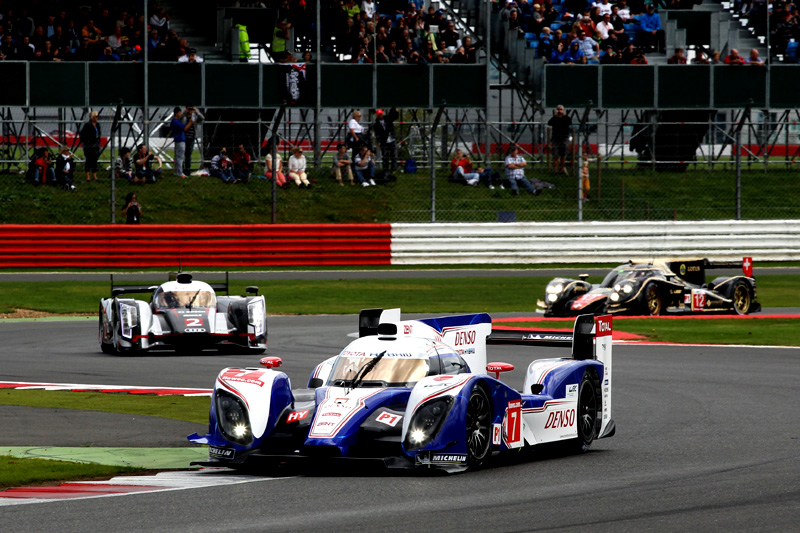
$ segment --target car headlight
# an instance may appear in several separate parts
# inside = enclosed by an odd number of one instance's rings
[[[618,282],[618,284],[615,284],[613,288],[615,291],[620,292],[621,290],[621,286]]]
[[[227,392],[221,390],[217,390],[215,396],[216,414],[219,427],[226,439],[232,442],[244,445],[250,444],[253,440],[251,428],[246,408],[239,398]]]
[[[614,302],[618,302],[620,300],[620,296],[618,292],[612,292],[610,296],[610,300]]]
[[[404,445],[405,450],[409,451],[422,448],[431,442],[437,435],[453,403],[453,397],[442,397],[430,401],[420,407],[413,416],[406,435]]]
[[[563,288],[563,284],[559,283],[555,285],[548,285],[546,289],[546,291],[550,294],[558,294],[562,292],[564,287]]]
[[[131,339],[133,335],[133,331],[138,322],[138,311],[136,306],[131,304],[120,302],[119,307],[121,330],[122,336]]]
[[[552,293],[551,293],[547,295],[547,301],[551,303],[555,303],[558,299],[558,294]]]
[[[633,290],[633,289],[632,285],[628,284],[626,284],[622,286],[622,292],[626,294],[630,294]]]
[[[266,323],[264,303],[262,299],[252,301],[248,305],[248,323],[255,327],[255,336],[260,336],[264,334],[266,327]]]

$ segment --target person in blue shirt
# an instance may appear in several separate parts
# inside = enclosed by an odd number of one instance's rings
[[[563,41],[559,40],[553,48],[549,58],[547,60],[549,64],[559,64],[564,63],[567,55]]]
[[[586,64],[586,58],[578,40],[574,40],[567,51],[563,62],[567,64]]]
[[[665,47],[665,33],[661,25],[660,16],[655,12],[655,8],[653,4],[647,4],[646,13],[641,16],[640,21],[641,30],[637,36],[637,45],[641,48],[648,48],[652,50],[656,50],[660,53],[664,53]]]
[[[176,177],[185,179],[184,169],[186,146],[186,131],[195,124],[193,118],[185,123],[181,120],[182,111],[180,107],[175,107],[173,119],[170,124],[171,131],[174,141],[174,169]]]

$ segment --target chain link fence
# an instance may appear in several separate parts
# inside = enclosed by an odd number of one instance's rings
[[[683,220],[798,218],[796,169],[800,154],[798,110],[756,110],[681,112],[570,110],[574,127],[568,144],[564,171],[555,172],[547,124],[552,110],[537,110],[519,122],[489,117],[484,109],[401,110],[396,125],[397,166],[393,169],[372,135],[375,111],[363,110],[362,122],[376,159],[375,186],[350,185],[346,176],[340,186],[332,171],[336,145],[347,140],[347,122],[353,110],[323,110],[318,119],[310,109],[200,110],[205,119],[197,125],[186,179],[175,176],[174,160],[175,148],[169,126],[173,109],[151,109],[147,118],[139,108],[121,108],[115,123],[115,108],[97,109],[102,143],[97,181],[86,181],[85,154],[78,134],[90,115],[86,108],[4,108],[0,110],[0,203],[0,222],[44,224],[124,223],[123,209],[127,195],[135,193],[142,208],[142,223],[279,223]],[[133,184],[112,175],[112,163],[123,147],[134,150],[144,142],[160,158],[162,170],[155,183]],[[282,187],[263,176],[272,138],[286,168],[292,149],[300,146],[306,158],[310,187],[297,187],[292,180]],[[74,191],[57,181],[35,185],[30,168],[43,151],[50,152],[52,167],[64,146],[73,154],[72,176]],[[514,193],[505,177],[504,159],[509,145],[516,145],[527,162],[525,173],[540,194]],[[211,174],[211,160],[224,147],[230,158],[240,147],[251,156],[249,167],[231,184]],[[487,171],[475,187],[451,176],[451,160],[458,148]]]

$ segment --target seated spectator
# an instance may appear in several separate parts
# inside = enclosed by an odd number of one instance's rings
[[[55,167],[55,176],[56,182],[66,190],[76,190],[74,183],[74,169],[75,171],[74,157],[67,146],[63,146],[60,151],[60,155],[56,158]]]
[[[515,195],[519,195],[519,187],[521,186],[530,193],[537,196],[541,192],[536,190],[525,176],[524,170],[527,165],[525,159],[519,154],[517,145],[511,145],[505,159],[506,177],[506,181]]]
[[[632,14],[630,9],[627,5],[626,0],[619,0],[614,8],[617,8],[617,12],[620,18],[626,23],[632,18]],[[612,7],[612,16],[615,9]]]
[[[583,51],[580,46],[580,42],[576,39],[571,44],[564,57],[563,63],[568,64],[586,64],[586,58]]]
[[[114,26],[113,34],[107,38],[107,43],[115,53],[122,45],[122,28],[118,26]]]
[[[602,0],[599,2],[593,2],[592,6],[598,8],[598,13],[601,17],[607,14],[610,15],[612,11],[612,6],[608,0]]]
[[[629,64],[634,65],[647,65],[648,63],[643,50],[636,48],[633,52],[633,56],[629,63]]]
[[[283,171],[283,165],[281,156],[279,152],[276,152],[276,162],[275,167],[273,170],[272,151],[268,150],[265,160],[265,167],[266,165],[265,174],[266,178],[270,180],[275,176],[276,183],[278,187],[284,187],[287,181]]]
[[[253,166],[251,161],[251,157],[242,144],[240,144],[237,148],[232,157],[233,167],[233,173],[236,179],[243,183],[247,183],[249,182]]]
[[[337,145],[337,150],[333,157],[334,162],[333,171],[335,177],[339,185],[343,185],[342,171],[346,171],[349,182],[352,186],[354,183],[354,178],[352,168],[352,161],[347,153],[347,146],[343,143],[339,142]]]
[[[721,55],[719,51],[713,50],[712,51],[709,57],[709,64],[720,64],[721,62]]]
[[[459,38],[459,33],[455,29],[455,24],[450,20],[446,25],[446,27],[440,31],[440,42],[445,49],[454,52],[458,45]]]
[[[764,61],[759,57],[759,53],[757,49],[752,49],[749,57],[746,62],[747,64],[751,65],[764,66]]]
[[[30,43],[30,39],[27,35],[22,37],[21,41],[17,49],[17,55],[16,59],[21,60],[30,61],[34,59],[35,55],[35,47]]]
[[[704,53],[703,49],[696,49],[695,57],[691,60],[692,64],[709,64],[710,60]]]
[[[139,176],[134,172],[133,165],[130,155],[131,149],[124,147],[120,149],[119,155],[115,161],[114,166],[116,180],[125,179],[130,183],[137,184],[146,182],[146,178],[143,176]]]
[[[114,52],[110,46],[106,46],[103,51],[103,55],[97,58],[97,61],[104,62],[118,62],[122,59]]]
[[[55,185],[56,181],[55,172],[51,165],[50,154],[49,150],[43,147],[35,149],[33,161],[30,168],[31,178],[35,186],[46,184]]]
[[[628,35],[625,32],[624,24],[627,22],[619,15],[619,10],[618,6],[613,6],[610,21],[613,27],[613,31],[609,34],[615,34],[620,44],[620,48],[615,48],[616,51],[626,46],[629,39]]]
[[[739,54],[737,49],[731,49],[729,55],[724,58],[724,64],[729,65],[741,65],[745,64],[745,60]]]
[[[594,39],[588,36],[584,30],[579,30],[578,33],[577,38],[574,42],[578,43],[585,59],[583,62],[596,62],[599,51],[599,45]]]
[[[605,64],[616,64],[620,63],[620,59],[619,55],[611,44],[605,46],[605,51],[601,54],[599,63],[602,65]]]
[[[292,150],[292,156],[288,159],[289,172],[289,176],[295,183],[299,187],[304,186],[307,188],[311,186],[307,176],[306,171],[307,162],[302,149],[296,146]]]
[[[374,180],[375,174],[375,165],[369,148],[365,145],[361,145],[358,153],[355,157],[355,172],[356,176],[363,187],[373,186],[377,185]]]
[[[227,151],[225,147],[222,147],[217,155],[214,156],[211,161],[211,169],[209,173],[211,176],[219,178],[225,183],[232,184],[238,182],[232,172],[232,162],[227,155]]]
[[[539,36],[539,42],[537,48],[537,56],[543,58],[548,59],[552,53],[553,49],[553,42],[550,27],[545,27],[542,32]]]
[[[609,34],[614,32],[615,28],[611,22],[611,15],[612,14],[608,13],[603,16],[601,22],[597,24],[596,28],[600,35],[600,38],[604,41],[609,38]]]
[[[684,49],[681,47],[677,47],[673,56],[668,59],[668,64],[679,65],[683,65],[687,64],[687,59],[684,54]]]
[[[555,47],[551,52],[550,56],[546,59],[549,64],[559,64],[566,63],[567,59],[567,51],[563,42],[564,41],[558,41]]]
[[[145,183],[155,183],[161,175],[163,164],[161,158],[157,155],[149,151],[147,145],[143,143],[139,145],[137,152],[134,158],[134,164],[135,176],[139,181],[144,180]],[[158,166],[153,170],[152,165],[154,161]]]
[[[664,53],[665,45],[665,33],[661,25],[660,17],[655,11],[654,4],[647,4],[646,13],[639,19],[641,30],[637,35],[637,42],[640,47],[658,51],[660,53]]]
[[[179,63],[201,63],[204,61],[202,57],[197,56],[196,49],[192,48],[188,48],[185,54],[179,57],[178,60]]]
[[[462,150],[458,149],[455,153],[453,158],[451,161],[451,177],[452,181],[460,182],[472,186],[477,186],[480,179],[480,175],[472,171],[472,163],[470,159],[465,157]]]
[[[134,61],[134,49],[129,46],[130,41],[128,37],[124,36],[121,39],[121,45],[116,52],[122,61]]]
[[[159,35],[165,35],[170,29],[169,16],[164,9],[159,7],[155,11],[151,17],[149,21],[149,25],[151,29],[155,30]]]

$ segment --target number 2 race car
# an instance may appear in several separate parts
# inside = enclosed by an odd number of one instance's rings
[[[191,274],[179,273],[176,280],[153,286],[112,286],[112,297],[101,299],[99,311],[99,342],[103,353],[133,353],[156,349],[200,350],[212,347],[257,353],[264,353],[267,341],[267,327],[264,295],[257,295],[258,287],[247,287],[248,296],[218,296],[215,291],[228,292],[228,283],[210,284],[193,280]],[[150,302],[125,297],[133,293],[151,293]]]
[[[581,275],[579,280],[564,278],[556,278],[550,281],[546,288],[544,301],[539,300],[536,305],[544,311],[544,316],[575,316],[587,313],[602,313],[636,315],[658,315],[666,313],[712,313],[745,314],[760,311],[761,306],[757,301],[756,281],[752,271],[752,258],[745,257],[741,265],[744,275],[718,277],[708,284],[705,280],[705,271],[711,269],[740,267],[739,263],[713,263],[705,259],[662,259],[643,261],[631,261],[610,271],[599,285],[586,282],[587,275]]]
[[[575,451],[584,451],[595,439],[613,436],[616,428],[611,416],[612,366],[612,317],[581,316],[576,319],[574,334],[530,331],[492,333],[491,318],[486,313],[402,321],[398,309],[361,311],[359,337],[334,357],[319,364],[312,372],[307,388],[292,390],[288,375],[273,368],[281,365],[280,357],[264,357],[261,362],[264,368],[225,368],[217,377],[211,403],[208,435],[191,434],[188,441],[209,446],[209,460],[200,465],[238,467],[257,460],[277,463],[298,462],[320,466],[356,460],[362,464],[371,460],[389,468],[426,467],[454,473],[486,464],[494,455],[547,443],[561,443]],[[514,369],[509,363],[486,362],[486,343],[572,347],[572,356],[532,361],[527,371],[522,392],[500,381],[499,373]]]

